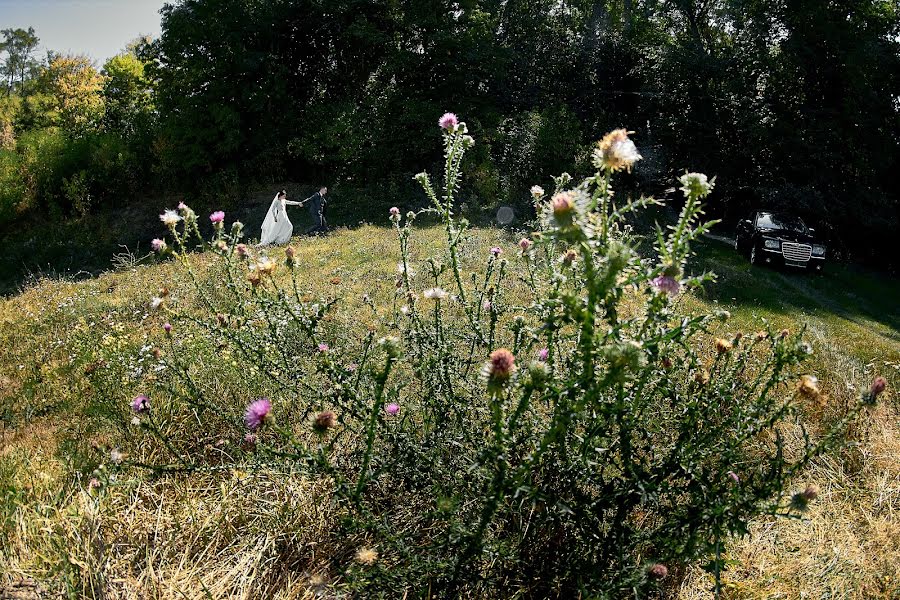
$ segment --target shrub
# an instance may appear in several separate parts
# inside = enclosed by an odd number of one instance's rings
[[[158,388],[131,401],[132,417],[146,435],[120,468],[139,467],[162,473],[234,467],[242,469],[301,469],[327,486],[342,519],[331,527],[340,550],[328,558],[339,585],[358,596],[396,597],[410,591],[438,596],[631,597],[651,594],[675,568],[701,559],[720,585],[729,539],[746,533],[749,521],[763,514],[797,517],[817,495],[813,487],[790,492],[794,477],[816,456],[840,443],[845,428],[877,395],[874,388],[831,429],[787,444],[783,434],[803,399],[820,393],[814,378],[799,379],[801,363],[811,351],[799,332],[720,333],[729,314],[682,314],[676,297],[712,278],[687,274],[691,242],[710,226],[701,222],[704,201],[715,182],[693,172],[679,178],[686,200],[676,225],[658,231],[654,256],[642,258],[622,230],[625,216],[658,203],[650,198],[614,204],[612,180],[641,157],[623,129],[607,135],[594,150],[595,174],[573,187],[562,177],[554,194],[533,193],[539,214],[537,230],[514,249],[493,248],[475,274],[462,270],[468,224],[454,215],[462,158],[472,143],[464,124],[447,114],[442,120],[446,164],[440,189],[423,173],[416,176],[432,205],[417,213],[389,212],[399,243],[396,300],[387,308],[366,299],[370,317],[387,331],[334,328],[331,318],[337,299],[313,299],[302,290],[302,273],[290,248],[282,262],[241,244],[242,225],[224,226],[220,213],[211,215],[216,234],[207,246],[220,258],[210,277],[201,277],[192,251],[201,234],[197,215],[187,206],[162,214],[172,240],[155,242],[156,250],[174,255],[197,288],[199,312],[163,289],[150,303],[166,320],[168,347],[156,368]],[[416,219],[424,212],[438,216],[447,235],[442,254],[414,266],[410,251]],[[192,367],[191,352],[226,352],[235,360],[231,371],[225,358],[213,374]],[[217,439],[217,454],[206,450]]]

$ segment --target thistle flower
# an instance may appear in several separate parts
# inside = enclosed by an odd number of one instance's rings
[[[150,410],[150,400],[147,396],[142,394],[137,396],[132,400],[131,405],[133,411],[138,414],[142,414]]]
[[[164,301],[163,298],[157,297],[152,297],[150,303],[150,308],[153,310],[158,310],[162,305]]]
[[[730,479],[735,483],[740,483],[740,479],[738,475],[733,471],[728,471],[727,474]]]
[[[216,211],[210,214],[209,218],[212,224],[218,229],[222,227],[225,217],[225,213],[222,211]]]
[[[715,178],[709,180],[705,174],[699,173],[687,173],[679,177],[679,181],[682,185],[681,189],[686,196],[692,196],[698,198],[703,198],[709,195],[714,187],[715,183]]]
[[[317,347],[317,348],[320,353],[324,353],[328,352],[330,348],[328,344],[326,343],[319,343]]]
[[[533,243],[530,239],[526,238],[519,239],[518,245],[523,253],[527,253],[532,247]]]
[[[818,496],[818,489],[815,485],[809,484],[803,492],[800,492],[793,495],[790,502],[790,508],[802,512],[807,510],[809,503],[815,500]]]
[[[160,215],[160,220],[167,226],[170,228],[174,228],[177,223],[183,219],[177,212],[167,209]]]
[[[400,406],[396,403],[389,403],[385,408],[386,413],[391,416],[396,416],[400,410]]]
[[[474,138],[470,135],[464,135],[462,139],[463,145],[466,149],[472,148],[475,144]]]
[[[574,262],[577,257],[577,254],[574,250],[570,249],[560,258],[560,263],[569,268]]]
[[[482,370],[482,374],[487,381],[489,388],[501,386],[509,380],[516,369],[515,358],[511,351],[505,348],[499,348],[491,353]]]
[[[261,424],[269,422],[272,420],[271,410],[272,406],[269,398],[261,398],[248,405],[244,418],[247,428],[251,430],[256,430]]]
[[[359,563],[363,565],[372,565],[377,561],[378,557],[378,553],[374,549],[363,547],[358,550],[355,555],[355,560]]]
[[[161,253],[165,251],[167,247],[166,243],[163,239],[156,238],[151,241],[151,247],[154,252]]]
[[[709,381],[711,376],[709,371],[707,369],[703,369],[695,372],[694,380],[701,385],[706,385]]]
[[[223,253],[227,251],[228,247],[228,245],[226,241],[221,239],[215,241],[214,247],[218,250]]]
[[[765,340],[768,336],[768,332],[764,331],[760,330],[762,331],[758,331],[755,335],[755,340],[760,341]]]
[[[163,324],[163,328],[166,334],[171,334],[171,333],[173,326],[169,323],[167,322]]]
[[[455,130],[459,122],[457,117],[454,113],[446,112],[439,120],[439,125],[442,129],[449,130]]]
[[[290,246],[285,249],[285,263],[287,267],[293,267],[295,263],[295,256],[296,252],[293,247]]]
[[[548,360],[549,356],[549,349],[547,348],[542,348],[537,352],[538,360],[541,362],[545,362]]]
[[[246,259],[249,257],[250,253],[249,249],[246,244],[238,243],[235,248],[237,256],[241,259]]]
[[[124,455],[117,449],[115,448],[110,451],[110,461],[114,464],[119,465],[124,459]]]
[[[535,185],[530,188],[530,192],[532,196],[536,201],[543,197],[545,193],[544,189],[541,186]]]
[[[668,576],[668,570],[666,566],[662,564],[658,563],[651,566],[648,570],[648,575],[652,578],[658,580],[662,580]]]
[[[240,235],[242,231],[244,226],[242,222],[238,221],[234,221],[232,225],[232,235],[236,237]]]
[[[882,377],[878,375],[873,381],[868,392],[863,395],[863,399],[866,404],[875,404],[879,395],[885,391],[887,385],[886,380]]]
[[[635,162],[642,159],[635,146],[628,136],[631,132],[621,129],[617,129],[607,134],[599,143],[593,153],[593,162],[596,168],[605,170],[609,172],[615,172],[623,169],[630,172]]]
[[[101,486],[101,483],[98,478],[93,477],[89,480],[88,487],[90,492],[94,492],[99,490]]]
[[[498,247],[492,247],[490,250],[491,255],[495,257],[498,257],[503,252],[502,248]]]
[[[661,275],[651,280],[652,287],[659,292],[667,295],[674,296],[680,293],[681,289],[681,283],[673,277],[665,275]]]
[[[313,427],[316,432],[323,433],[329,429],[336,427],[336,414],[332,411],[328,410],[318,413],[314,420]]]
[[[730,341],[723,338],[715,338],[715,345],[716,349],[719,354],[723,354],[728,352],[732,350],[733,345]]]
[[[399,222],[400,218],[400,211],[398,207],[391,207],[389,210],[389,217],[391,221],[395,222]]]
[[[802,396],[809,399],[818,399],[821,393],[818,385],[818,381],[816,377],[811,375],[803,375],[800,379],[798,386],[798,393]]]
[[[256,447],[258,439],[257,435],[253,433],[247,432],[242,439],[242,447],[248,451],[252,451]]]
[[[490,312],[493,306],[492,302],[489,300],[484,300],[483,304],[482,302],[482,307],[485,312]]]
[[[271,275],[274,271],[276,267],[276,263],[271,259],[267,257],[261,257],[257,262],[254,267],[256,271],[262,275]]]
[[[571,223],[572,215],[574,211],[574,202],[569,192],[559,192],[552,197],[551,206],[554,217],[559,223],[564,224]]]
[[[423,293],[424,297],[430,299],[434,300],[439,301],[443,300],[449,297],[449,293],[441,288],[437,287],[427,289]]]

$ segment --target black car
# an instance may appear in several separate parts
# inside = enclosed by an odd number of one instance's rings
[[[827,248],[814,238],[815,231],[807,226],[800,218],[788,214],[765,211],[755,211],[746,219],[741,220],[738,224],[735,239],[735,250],[748,256],[752,264],[768,264],[822,270]]]

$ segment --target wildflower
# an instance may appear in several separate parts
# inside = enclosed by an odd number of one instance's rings
[[[642,159],[635,145],[628,136],[631,132],[621,129],[617,129],[607,134],[599,143],[593,153],[593,163],[599,169],[603,169],[609,172],[614,172],[625,169],[630,172],[635,162]]]
[[[423,294],[425,298],[432,299],[438,301],[446,299],[449,295],[449,293],[442,289],[443,288],[436,287],[430,288],[424,291]]]
[[[674,296],[681,292],[681,283],[673,277],[665,275],[661,275],[651,280],[651,286],[659,292],[667,295]]]
[[[400,409],[399,405],[396,403],[390,403],[385,407],[385,411],[391,416],[395,416],[399,413]]]
[[[601,355],[610,363],[611,369],[618,370],[623,370],[627,368],[636,370],[646,365],[646,356],[642,344],[634,340],[629,340],[625,342],[612,344],[601,348]]]
[[[89,490],[92,492],[99,490],[101,486],[101,482],[96,477],[92,477],[89,481],[88,486]]]
[[[166,334],[171,334],[171,333],[173,326],[169,323],[167,322],[163,324],[163,328]]]
[[[686,196],[692,196],[698,198],[704,198],[710,194],[715,184],[715,178],[709,180],[705,174],[699,173],[686,173],[679,178],[679,181],[682,185],[681,189]]]
[[[429,175],[425,172],[421,172],[414,175],[414,180],[418,182],[421,185],[426,186],[429,182]]]
[[[868,392],[863,395],[863,399],[866,404],[874,404],[881,393],[883,393],[886,388],[886,380],[882,377],[878,375],[873,381]]]
[[[790,333],[788,329],[787,330],[786,328],[781,330],[780,335],[781,338],[786,338],[788,337]]]
[[[648,575],[652,578],[658,580],[662,580],[668,576],[668,570],[666,566],[662,564],[658,563],[651,566],[648,570]]]
[[[133,416],[130,422],[132,426],[139,426],[141,425],[141,421],[139,417],[135,416]]]
[[[728,471],[727,474],[730,479],[736,484],[740,482],[740,478],[739,477],[736,473],[732,471]]]
[[[248,405],[244,418],[247,428],[251,430],[256,430],[261,424],[269,422],[272,420],[271,410],[272,406],[269,398],[261,398]]]
[[[489,356],[489,360],[484,367],[482,373],[486,378],[490,387],[504,384],[510,379],[516,368],[515,363],[515,358],[511,351],[505,348],[500,348],[493,351]]]
[[[410,311],[410,307],[409,306],[404,304],[400,308],[400,312],[404,315],[408,315]]]
[[[572,214],[574,210],[574,203],[571,194],[568,192],[561,192],[554,195],[551,202],[551,205],[554,217],[558,222],[563,223],[571,222]]]
[[[271,275],[274,271],[276,267],[276,263],[271,259],[267,257],[261,257],[257,262],[255,266],[255,270],[261,275]]]
[[[139,395],[132,399],[131,406],[135,413],[140,414],[144,413],[150,410],[150,399],[145,395]]]
[[[382,347],[390,358],[397,358],[400,354],[401,348],[399,338],[392,336],[388,336],[378,340],[378,345]]]
[[[150,308],[153,310],[158,310],[162,305],[164,301],[163,298],[157,297],[152,297],[150,303]]]
[[[522,252],[525,253],[529,251],[533,247],[533,243],[530,239],[526,238],[522,238],[518,243],[518,245]]]
[[[166,243],[163,239],[156,238],[151,241],[151,247],[154,252],[161,253],[165,251],[167,247]]]
[[[234,221],[232,225],[232,235],[236,237],[240,235],[242,231],[244,226],[242,222],[238,221]]]
[[[226,252],[228,248],[228,244],[224,241],[226,240],[219,239],[214,243],[215,248],[221,252]]]
[[[571,266],[577,257],[575,250],[570,249],[560,258],[560,262],[567,267]]]
[[[458,120],[457,116],[453,113],[447,112],[439,118],[439,125],[442,129],[449,130],[455,130],[458,124]]]
[[[258,439],[257,435],[253,433],[247,432],[242,439],[242,447],[246,450],[250,451],[255,449]]]
[[[160,215],[160,219],[167,227],[173,228],[182,218],[177,212],[167,209]]]
[[[328,344],[326,343],[321,343],[319,344],[318,344],[317,348],[320,353],[324,353],[328,352],[330,348]]]
[[[495,257],[498,257],[503,252],[502,248],[498,247],[492,247],[490,250],[491,255]]]
[[[473,147],[475,143],[474,138],[470,135],[464,135],[462,139],[462,140],[464,147],[468,149]]]
[[[235,248],[237,256],[241,259],[247,259],[250,253],[248,248],[245,244],[241,243],[237,244]]]
[[[541,186],[535,185],[531,187],[530,192],[532,196],[536,201],[543,197],[545,193],[544,189]]]
[[[802,397],[810,399],[818,399],[820,395],[820,391],[817,378],[811,375],[803,375],[798,385],[798,391]]]
[[[227,323],[227,316],[223,313],[218,313],[217,316],[217,320],[219,325],[224,327]]]
[[[329,429],[336,427],[336,415],[333,411],[327,410],[329,411],[322,411],[315,417],[313,427],[318,433],[323,433]]]
[[[762,331],[758,331],[755,335],[755,340],[760,341],[764,340],[768,337],[768,333],[765,331],[760,330]]]
[[[359,549],[356,553],[355,558],[358,563],[365,565],[371,565],[375,563],[378,558],[378,553],[373,549],[365,547]]]
[[[538,360],[541,362],[545,362],[548,360],[549,356],[549,349],[547,348],[542,348],[537,352]]]
[[[261,278],[259,273],[253,270],[247,277],[248,281],[254,288],[258,286],[261,282]]]
[[[289,246],[285,250],[285,262],[288,267],[293,267],[295,263],[295,256],[296,252],[294,248]]]
[[[736,343],[740,341],[743,337],[743,333],[741,332],[737,332],[734,336],[734,342]]]
[[[110,453],[110,459],[113,464],[119,464],[124,460],[124,455],[117,449],[112,449]]]
[[[701,385],[706,385],[709,381],[711,376],[709,371],[707,369],[703,369],[696,372],[694,377],[695,381]]]
[[[218,229],[222,227],[224,220],[226,214],[222,211],[214,211],[209,217],[212,224]]]
[[[670,369],[673,365],[671,358],[667,357],[663,357],[661,362],[664,369]]]
[[[715,345],[716,349],[719,354],[723,354],[729,352],[733,347],[732,343],[728,340],[721,338],[715,338]]]
[[[801,512],[807,510],[809,503],[815,500],[818,496],[818,489],[815,485],[809,484],[803,492],[800,492],[793,495],[790,502],[790,508]]]
[[[483,304],[482,305],[484,311],[489,312],[490,312],[493,306],[491,301],[489,300],[484,300]]]

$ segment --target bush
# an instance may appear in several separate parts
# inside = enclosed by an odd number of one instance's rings
[[[202,311],[193,311],[163,288],[150,304],[167,318],[168,349],[153,367],[159,388],[132,400],[133,419],[145,434],[119,468],[145,468],[159,473],[214,469],[301,469],[327,487],[342,519],[330,528],[341,550],[329,558],[340,587],[360,597],[397,597],[412,590],[436,596],[631,597],[653,593],[673,569],[701,559],[719,583],[729,540],[761,514],[797,517],[817,495],[813,487],[790,494],[792,479],[815,456],[839,444],[845,428],[881,390],[874,388],[832,428],[788,446],[782,434],[802,399],[819,395],[815,378],[798,379],[798,366],[811,351],[799,333],[767,331],[713,337],[729,314],[681,314],[675,297],[711,278],[686,274],[691,242],[710,226],[699,221],[713,181],[692,172],[679,179],[687,200],[676,225],[658,234],[654,257],[642,259],[621,230],[626,216],[656,203],[652,198],[613,205],[611,179],[640,158],[623,130],[607,135],[593,155],[598,172],[574,187],[533,195],[539,210],[539,230],[519,243],[520,281],[500,248],[493,248],[476,274],[462,271],[467,224],[453,215],[462,159],[471,142],[464,125],[447,116],[444,135],[446,164],[441,191],[423,173],[416,176],[432,205],[417,213],[389,212],[400,242],[396,299],[389,308],[368,300],[358,328],[336,328],[331,317],[337,300],[306,295],[293,249],[281,264],[241,244],[241,224],[226,229],[215,212],[216,235],[208,247],[220,258],[209,277],[200,277],[192,250],[199,235],[198,216],[186,206],[163,214],[173,239],[156,247],[174,256],[197,285]],[[416,219],[425,212],[439,217],[446,232],[446,248],[423,264],[411,265],[410,247]],[[191,353],[216,354],[215,373],[198,369]],[[371,319],[387,330],[382,338],[361,325]]]

